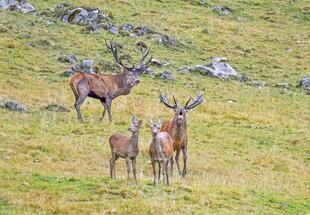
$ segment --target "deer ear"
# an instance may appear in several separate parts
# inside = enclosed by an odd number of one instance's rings
[[[139,127],[142,125],[143,121],[142,119],[140,120],[139,121]]]
[[[162,118],[159,118],[157,123],[159,124],[157,125],[161,125],[162,120],[160,119]]]
[[[136,123],[136,117],[134,115],[132,118],[132,123]]]
[[[152,118],[149,118],[150,125],[151,124],[153,124],[153,122]]]

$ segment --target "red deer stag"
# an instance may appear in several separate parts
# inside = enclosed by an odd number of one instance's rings
[[[128,130],[132,132],[132,136],[128,137],[118,133],[112,135],[109,139],[110,146],[111,148],[111,152],[112,156],[110,160],[110,174],[111,178],[115,178],[115,162],[119,157],[124,158],[126,159],[127,171],[128,175],[128,179],[127,180],[129,186],[130,182],[130,160],[132,161],[132,165],[134,178],[134,183],[136,184],[137,183],[136,176],[136,158],[139,152],[138,145],[138,141],[139,129],[142,124],[142,120],[140,120],[137,124],[135,116],[133,116],[131,124]]]
[[[104,120],[103,119],[107,110],[109,117],[109,121],[112,122],[111,109],[112,100],[121,95],[126,95],[130,93],[131,88],[139,84],[139,75],[148,68],[152,61],[152,56],[145,64],[144,61],[148,54],[150,50],[146,47],[138,46],[139,51],[142,53],[142,56],[139,64],[136,66],[129,67],[123,64],[121,60],[122,57],[118,56],[117,46],[114,42],[109,42],[109,44],[106,42],[107,47],[113,55],[117,64],[123,68],[123,72],[119,74],[113,75],[106,75],[88,74],[78,73],[73,76],[70,81],[70,86],[75,96],[75,103],[74,105],[77,112],[77,117],[80,122],[82,122],[82,116],[80,112],[80,107],[86,98],[87,97],[91,97],[100,100],[104,108],[100,121]]]
[[[167,170],[169,161],[173,158],[173,141],[169,133],[165,132],[160,132],[161,120],[159,118],[157,123],[154,123],[150,117],[150,128],[152,135],[152,141],[149,149],[149,153],[151,157],[152,166],[153,170],[154,182],[154,187],[156,184],[156,163],[157,161],[159,167],[158,172],[158,183],[160,180],[160,176],[162,171],[164,183],[169,186],[169,179]],[[161,163],[163,167],[161,172]]]
[[[182,149],[184,165],[182,174],[183,178],[187,172],[187,148],[188,138],[186,120],[186,115],[187,111],[192,109],[199,105],[203,102],[202,95],[197,96],[197,99],[195,100],[191,97],[186,103],[184,108],[178,106],[175,98],[173,95],[174,105],[169,104],[167,98],[160,93],[160,101],[169,108],[174,109],[174,116],[171,121],[167,121],[162,125],[161,131],[168,132],[171,136],[173,140],[174,151],[176,151],[176,155],[175,158],[179,174],[181,174],[179,163],[179,158],[180,152]],[[173,172],[173,157],[170,161],[171,169],[171,175]],[[189,104],[192,99],[193,103]]]

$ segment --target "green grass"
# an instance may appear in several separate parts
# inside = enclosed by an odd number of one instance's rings
[[[310,214],[309,176],[310,130],[308,125],[310,119],[309,98],[304,91],[295,87],[300,77],[310,73],[309,7],[306,1],[208,1],[207,6],[201,6],[193,1],[144,1],[140,0],[94,1],[88,2],[72,0],[72,4],[96,7],[112,12],[116,24],[131,23],[139,25],[146,24],[153,29],[177,38],[183,46],[162,46],[147,36],[135,39],[112,35],[103,31],[97,35],[83,34],[81,26],[68,25],[52,17],[26,15],[0,9],[0,99],[16,100],[30,109],[29,113],[18,113],[0,109],[0,214]],[[165,82],[143,76],[139,85],[133,89],[130,95],[115,100],[112,107],[114,123],[98,123],[102,108],[99,101],[87,99],[81,108],[85,123],[78,124],[73,106],[74,98],[68,84],[68,79],[58,76],[71,65],[58,62],[57,57],[73,53],[78,59],[113,60],[104,46],[104,39],[111,38],[126,45],[127,51],[132,54],[135,42],[142,40],[149,44],[153,57],[174,63],[168,70],[172,71],[176,82]],[[175,94],[180,103],[185,102],[188,96],[203,92],[205,102],[196,109],[188,113],[189,142],[188,147],[188,176],[184,179],[173,175],[171,187],[152,187],[152,175],[148,149],[151,139],[147,121],[150,116],[168,119],[174,114],[157,101],[160,88],[170,95]],[[109,136],[115,132],[128,133],[127,129],[132,114],[144,119],[140,134],[140,152],[137,163],[138,186],[127,186],[125,161],[117,160],[116,180],[109,180],[109,167],[110,149],[108,143]],[[185,65],[193,66],[197,64],[207,63],[211,56],[225,56],[236,70],[256,80],[265,81],[268,85],[262,89],[257,89],[233,80],[223,81],[194,74],[183,75],[176,72],[176,68]],[[70,113],[57,113],[41,110],[44,106],[51,103],[60,103],[71,109]],[[234,11],[232,15],[225,16],[211,11],[210,7],[217,4],[230,6]],[[47,1],[31,0],[40,13],[56,5],[59,1]],[[273,87],[278,82],[288,82],[294,87],[287,91]],[[46,27],[46,20],[53,20],[56,24]],[[237,100],[232,105],[228,100]],[[30,41],[35,47],[27,46]],[[138,16],[131,16],[138,11]]]

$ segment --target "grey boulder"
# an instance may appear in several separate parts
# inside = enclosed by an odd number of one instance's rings
[[[307,90],[310,90],[310,76],[306,76],[304,77],[299,80],[298,87],[300,87]]]
[[[4,101],[6,102],[1,102],[0,107],[3,108],[14,111],[27,112],[27,109],[25,108],[26,107],[13,101]]]
[[[194,69],[194,70],[198,71],[203,75],[207,76],[220,78],[222,79],[226,79],[237,76],[237,72],[227,63],[226,63],[214,61],[209,64],[205,66],[206,65],[196,65]]]

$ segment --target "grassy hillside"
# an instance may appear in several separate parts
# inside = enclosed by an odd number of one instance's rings
[[[55,0],[49,1],[31,0],[39,13],[35,16],[0,9],[0,99],[16,101],[23,104],[30,110],[27,114],[0,109],[0,214],[310,214],[309,176],[310,128],[309,94],[295,87],[299,78],[310,73],[310,49],[309,6],[306,1],[270,1],[264,0],[242,1],[207,1],[207,6],[201,6],[198,1],[183,1],[171,0],[153,1],[147,0],[86,1],[70,0],[73,5],[96,7],[111,13],[116,24],[132,23],[139,25],[145,24],[154,30],[165,33],[182,42],[182,46],[164,46],[145,36],[135,39],[114,35],[103,30],[98,34],[84,34],[81,26],[65,24],[58,19],[40,15],[44,10],[55,7],[61,1]],[[141,83],[133,89],[130,95],[115,99],[112,108],[114,121],[111,125],[106,121],[98,123],[102,108],[99,101],[89,99],[81,106],[85,122],[81,124],[77,122],[73,106],[74,98],[68,84],[68,78],[59,77],[71,65],[57,61],[58,57],[74,53],[78,59],[108,60],[112,62],[112,58],[104,46],[104,40],[111,38],[125,45],[128,52],[132,52],[135,42],[143,40],[151,47],[152,54],[155,58],[173,63],[167,70],[173,72],[175,82],[165,82],[145,76],[141,77]],[[153,187],[151,167],[148,151],[151,137],[147,120],[150,116],[170,119],[174,113],[159,102],[158,95],[160,88],[167,92],[168,96],[175,95],[182,104],[190,96],[202,91],[205,99],[203,104],[188,114],[189,141],[188,146],[188,175],[185,179],[174,174],[171,187]],[[140,154],[137,161],[138,186],[127,186],[126,180],[127,174],[124,160],[118,160],[116,166],[116,180],[109,179],[109,167],[110,149],[107,138],[115,132],[127,133],[131,115],[136,115],[144,120],[140,138]],[[239,72],[257,80],[266,82],[266,87],[258,89],[234,80],[224,81],[195,74],[178,74],[175,69],[183,65],[206,64],[211,56],[223,56],[229,58],[229,64]],[[41,110],[50,103],[58,103],[70,108],[70,113],[58,113]],[[225,5],[233,9],[233,13],[227,16],[216,13],[209,8],[214,5]],[[289,82],[293,87],[287,91],[273,87],[275,83]],[[50,26],[47,21],[54,21]]]

